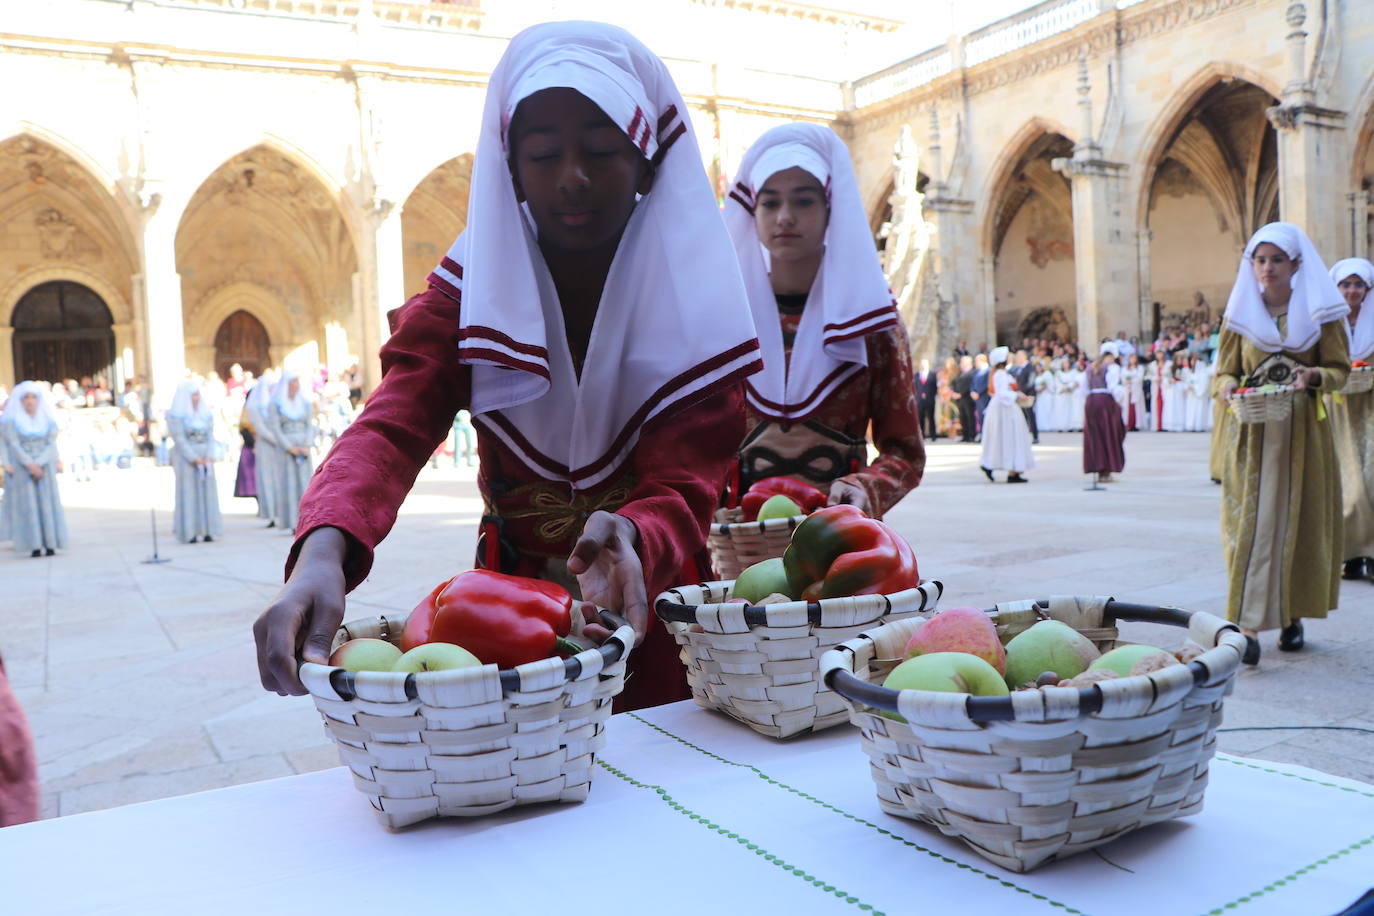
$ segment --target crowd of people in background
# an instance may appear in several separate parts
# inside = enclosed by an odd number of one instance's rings
[[[1213,428],[1215,404],[1211,390],[1220,324],[1191,315],[1166,325],[1154,340],[1146,343],[1121,331],[1110,343],[1122,376],[1116,398],[1127,431],[1208,432]],[[1024,337],[1009,356],[1007,370],[1021,393],[1034,398],[1033,405],[1023,408],[1035,443],[1041,432],[1076,432],[1084,429],[1089,373],[1098,354],[1085,352],[1075,343],[1067,340]],[[941,438],[980,442],[990,398],[988,388],[991,371],[987,346],[972,352],[963,341],[936,371],[922,359],[917,380],[923,432],[927,440]]]
[[[67,545],[57,476],[80,485],[132,467],[137,459],[174,469],[177,504],[171,528],[183,543],[211,542],[223,533],[216,468],[223,463],[233,468],[234,496],[257,499],[259,515],[275,527],[294,528],[294,509],[317,456],[323,454],[351,423],[359,411],[362,393],[357,367],[333,374],[318,366],[305,372],[269,370],[259,377],[235,364],[223,379],[218,373],[186,375],[165,410],[155,409],[152,389],[143,378],[129,379],[117,393],[105,377],[22,382],[10,393],[0,386],[0,465],[3,469],[3,501],[0,505],[0,543],[10,541],[17,552],[49,557]],[[461,444],[465,441],[459,429],[453,438]],[[470,441],[463,454],[471,464]]]

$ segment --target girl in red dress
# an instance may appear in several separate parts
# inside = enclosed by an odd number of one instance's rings
[[[662,63],[625,30],[594,22],[539,24],[515,37],[491,76],[471,185],[468,227],[429,278],[429,288],[390,316],[393,334],[381,352],[383,381],[317,471],[302,501],[285,587],[255,626],[262,684],[280,693],[303,694],[296,670],[301,659],[323,663],[343,612],[343,593],[363,580],[414,479],[463,408],[472,412],[481,467],[478,484],[486,505],[477,559],[481,567],[564,582],[592,602],[627,615],[643,642],[631,657],[623,705],[631,709],[688,697],[677,649],[662,627],[649,627],[648,597],[679,581],[703,578],[691,561],[702,553],[709,521],[743,428],[742,380],[760,368],[757,343],[739,276],[679,93]]]
[[[908,338],[877,257],[848,153],[841,139],[826,127],[810,124],[787,124],[766,132],[746,153],[725,213],[747,287],[764,359],[764,370],[747,381],[748,432],[739,451],[741,490],[765,477],[789,475],[828,491],[831,503],[852,503],[878,519],[920,482],[925,463]],[[868,462],[869,436],[880,454],[871,466]]]

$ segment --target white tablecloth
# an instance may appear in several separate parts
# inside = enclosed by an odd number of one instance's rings
[[[382,828],[343,768],[0,829],[0,912],[7,914],[203,914],[402,913],[571,914],[601,912],[811,914],[1141,914],[1147,916],[1218,913],[1295,915],[1336,913],[1374,884],[1374,787],[1297,767],[1219,755],[1214,761],[1202,814],[1147,828],[1103,848],[1022,876],[1003,872],[936,830],[880,813],[856,732],[846,726],[784,743],[761,737],[725,718],[684,703],[611,719],[606,753],[587,803],[519,808],[483,819],[439,819],[394,833]]]

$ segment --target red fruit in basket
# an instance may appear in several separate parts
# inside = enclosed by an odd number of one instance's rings
[[[1006,670],[1006,653],[991,618],[980,609],[972,607],[953,607],[942,610],[919,627],[906,645],[904,654],[906,658],[938,652],[962,652],[982,658],[1003,675]]]
[[[434,600],[437,609],[430,632],[430,642],[450,642],[468,650],[484,663],[508,668],[549,658],[560,653],[575,654],[581,647],[565,639],[571,628],[573,603],[569,592],[554,583],[482,570],[472,570],[456,576],[441,588]]]
[[[430,636],[437,609],[436,600],[441,592],[453,579],[441,583],[424,599],[418,604],[408,617],[400,639],[401,651],[407,652],[416,647],[430,642]]]
[[[1351,368],[1364,368],[1369,366],[1368,362],[1364,360],[1356,360],[1351,363]]]
[[[779,495],[786,496],[799,506],[803,515],[826,505],[829,496],[812,485],[786,477],[767,477],[755,483],[741,500],[741,508],[745,521],[757,521],[761,507],[772,497]]]

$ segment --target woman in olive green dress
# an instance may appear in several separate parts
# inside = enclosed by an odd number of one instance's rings
[[[1374,392],[1365,392],[1330,397],[1327,404],[1341,477],[1344,528],[1343,577],[1347,579],[1369,579],[1374,576]],[[1374,303],[1367,302],[1374,283],[1374,264],[1362,257],[1340,260],[1330,271],[1351,311],[1345,322],[1352,362],[1369,361],[1374,354]]]
[[[1228,574],[1228,618],[1247,636],[1246,664],[1257,664],[1260,652],[1257,631],[1281,628],[1280,650],[1300,650],[1304,640],[1301,617],[1321,618],[1337,606],[1342,544],[1341,488],[1331,430],[1319,393],[1340,389],[1347,379],[1350,365],[1343,319],[1349,309],[1307,236],[1291,223],[1272,223],[1260,229],[1247,244],[1226,310],[1226,327],[1221,333],[1213,391],[1226,399],[1239,387],[1276,383],[1294,386],[1292,413],[1286,419],[1260,423],[1238,423],[1222,461],[1222,539]]]

